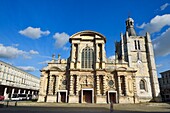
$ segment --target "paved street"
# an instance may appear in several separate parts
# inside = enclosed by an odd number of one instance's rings
[[[14,107],[2,108],[0,109],[0,113],[111,113],[111,111],[109,109],[105,108],[91,108],[79,107],[81,108],[75,107],[30,107],[30,106],[28,107],[24,106],[26,107],[21,106],[23,107]],[[112,113],[114,112],[115,113],[122,113],[122,110],[121,112],[119,111],[112,111]],[[130,113],[132,112],[127,112],[126,110],[126,113]]]
[[[77,104],[59,103],[46,103],[28,102],[17,102],[17,106],[15,106],[15,102],[10,102],[8,107],[6,107],[6,103],[4,103],[4,107],[1,107],[0,109],[0,113],[124,113],[149,112],[169,112],[170,110],[170,104],[166,103],[153,103],[135,104],[114,104],[113,107],[113,111],[110,110],[110,105],[108,104]]]

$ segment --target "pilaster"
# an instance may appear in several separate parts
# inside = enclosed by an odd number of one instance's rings
[[[73,95],[73,75],[70,75],[70,90],[69,94],[72,95]]]
[[[79,75],[77,75],[76,78],[76,95],[79,95],[78,91],[80,90],[78,90],[79,86],[78,88],[79,84]]]
[[[58,82],[59,76],[57,74],[55,84],[55,95],[57,95],[58,89]]]
[[[100,89],[99,84],[99,75],[96,75],[96,80],[97,90],[96,88],[97,92],[97,95],[100,95],[100,91],[99,87]]]
[[[120,80],[120,76],[118,76],[118,89],[119,97],[122,95],[121,90],[121,85]]]
[[[48,91],[48,95],[53,95],[53,87],[52,80],[53,78],[51,74],[49,77],[49,80]]]
[[[76,61],[77,65],[76,67],[78,68],[76,69],[80,69],[80,59],[81,55],[79,51],[80,47],[80,44],[78,42],[77,51],[77,63]]]
[[[98,43],[96,43],[96,47],[95,47],[96,49],[95,54],[96,58],[95,59],[96,61],[95,64],[96,62],[95,67],[97,69],[99,69],[99,60],[98,47]]]
[[[103,95],[106,95],[106,77],[107,76],[103,75]]]
[[[105,54],[104,43],[102,43],[102,62],[105,62]],[[102,68],[103,68],[103,67],[102,66]]]
[[[124,80],[125,88],[125,95],[127,95],[127,78],[128,77],[124,76]]]

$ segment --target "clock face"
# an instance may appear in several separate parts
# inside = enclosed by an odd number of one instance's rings
[[[137,64],[142,64],[142,62],[143,61],[139,60],[138,59]]]
[[[113,86],[114,85],[114,81],[113,80],[109,80],[108,84],[109,86]]]

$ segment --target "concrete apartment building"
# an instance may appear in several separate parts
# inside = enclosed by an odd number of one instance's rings
[[[66,59],[60,59],[60,55],[57,60],[53,57],[52,61],[48,63],[48,65],[41,70],[40,87],[39,97],[38,102],[57,102],[80,103],[108,103],[112,102],[117,103],[135,103],[153,101],[160,101],[160,92],[156,69],[152,43],[149,33],[144,36],[138,36],[135,31],[134,26],[134,21],[131,17],[126,20],[126,30],[125,34],[121,34],[121,40],[115,43],[115,60],[111,60],[106,57],[105,45],[106,41],[106,37],[98,32],[92,31],[84,31],[78,32],[72,35],[69,40],[71,44],[70,58]]]
[[[159,73],[161,74],[161,78],[159,78],[160,91],[162,99],[162,101],[169,101],[170,103],[170,70],[166,71]]]
[[[12,94],[16,93],[19,94],[30,94],[37,95],[39,90],[39,85],[40,79],[37,77],[22,70],[14,66],[9,64],[2,61],[0,61],[0,95],[5,96],[5,99],[7,99],[11,98]]]

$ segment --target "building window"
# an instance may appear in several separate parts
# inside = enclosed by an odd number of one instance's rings
[[[126,93],[125,89],[126,91],[125,86],[125,76],[120,76],[120,80],[121,90],[121,95],[125,96],[126,94]]]
[[[138,39],[138,48],[140,51],[140,41]]]
[[[135,50],[137,50],[137,45],[136,40],[134,40],[135,46]]]
[[[82,52],[82,57],[81,62],[82,60],[81,64],[82,68],[93,68],[93,65],[94,53],[92,49],[88,47],[87,47],[83,49]]]
[[[146,89],[145,86],[145,82],[146,81],[142,80],[140,82],[140,88],[141,90],[145,90]]]

